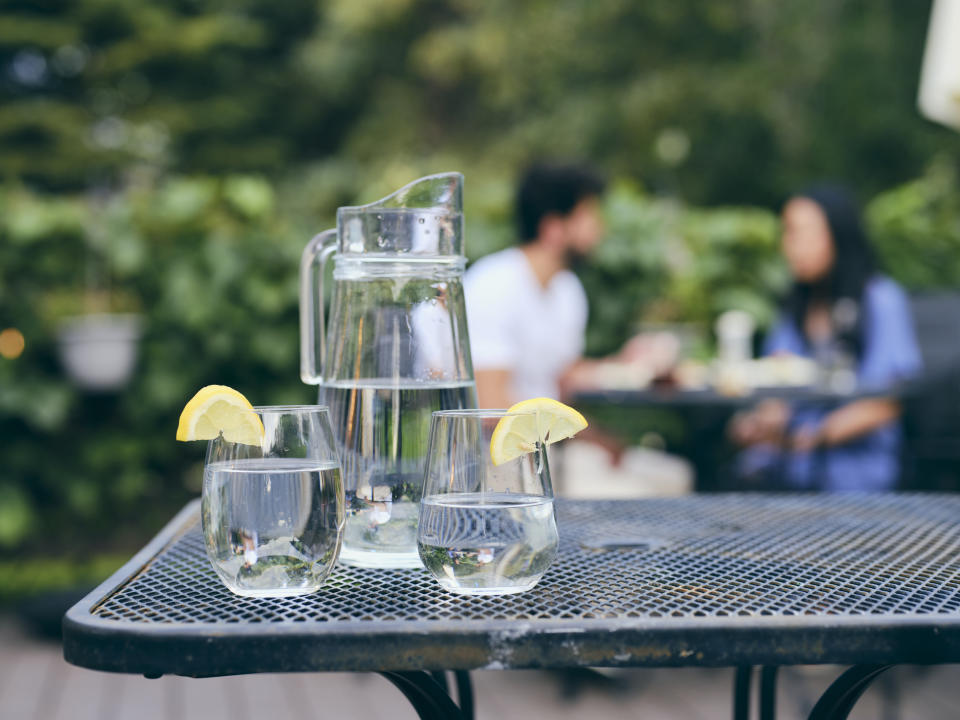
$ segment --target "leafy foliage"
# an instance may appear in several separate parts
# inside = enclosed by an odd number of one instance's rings
[[[87,545],[89,533],[106,531],[117,537],[162,518],[172,507],[197,491],[202,448],[174,443],[172,433],[184,401],[202,385],[219,382],[239,388],[255,402],[307,402],[314,393],[298,382],[297,265],[304,237],[278,220],[270,186],[251,176],[172,178],[155,187],[136,187],[105,202],[43,198],[21,192],[5,193],[0,201],[7,209],[0,219],[0,324],[19,328],[27,343],[19,359],[0,359],[0,432],[4,438],[5,473],[0,483],[0,543],[17,545],[29,537],[40,549],[55,541]],[[91,300],[85,288],[85,267],[96,267],[110,279],[110,295],[147,316],[140,363],[134,382],[120,395],[81,394],[64,376],[57,358],[56,337],[64,313],[81,313]]]
[[[336,109],[316,102],[316,93],[303,75],[289,72],[298,43],[317,26],[317,5],[309,0],[253,0],[182,2],[127,0],[85,0],[81,2],[13,0],[0,11],[0,66],[6,70],[0,85],[0,176],[54,189],[84,187],[94,183],[111,183],[133,166],[213,171],[279,168],[298,155],[313,136],[314,123],[327,123]]]
[[[642,323],[691,323],[704,331],[718,314],[733,307],[751,312],[763,326],[772,321],[772,304],[786,280],[785,269],[779,258],[776,220],[768,210],[739,208],[691,209],[669,200],[649,198],[625,183],[613,189],[608,200],[609,237],[582,274],[591,302],[591,320],[588,336],[588,351],[596,353],[611,352]]]
[[[868,219],[873,238],[885,267],[908,288],[916,290],[935,288],[956,288],[960,280],[960,186],[956,169],[942,158],[924,176],[882,194],[873,201],[868,210]]]
[[[12,0],[0,14],[0,176],[48,188],[82,188],[98,183],[114,184],[136,167],[181,172],[259,172],[277,176],[292,165],[307,162],[370,191],[379,180],[392,189],[406,169],[462,169],[473,181],[504,178],[535,156],[589,157],[617,176],[698,204],[773,204],[817,176],[847,179],[869,196],[919,174],[933,151],[960,152],[960,138],[917,117],[914,98],[930,4],[911,2],[810,3],[805,0],[572,1],[444,0],[230,0],[82,0],[78,2]]]

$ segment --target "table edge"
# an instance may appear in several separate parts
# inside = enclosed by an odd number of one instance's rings
[[[889,616],[826,616],[820,615],[671,618],[535,620],[522,622],[477,620],[431,621],[429,629],[408,620],[370,621],[299,622],[155,624],[93,617],[93,608],[145,569],[152,558],[184,531],[188,518],[197,512],[201,500],[195,499],[178,512],[142,550],[66,612],[63,621],[64,658],[73,664],[105,671],[198,676],[287,671],[353,671],[601,666],[723,666],[743,664],[815,664],[870,661],[928,663],[960,662],[960,615],[905,614],[892,623]],[[754,653],[742,648],[770,646],[765,634],[775,630],[783,639],[776,648]],[[610,633],[617,633],[616,642],[610,643]]]

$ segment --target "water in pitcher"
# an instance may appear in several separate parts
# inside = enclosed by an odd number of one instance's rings
[[[436,383],[405,380],[372,379],[329,383],[320,387],[320,401],[329,407],[332,421],[339,428],[340,454],[344,474],[346,501],[346,519],[340,563],[362,567],[421,567],[417,547],[417,527],[431,415],[436,410],[474,407],[476,403],[474,382]]]
[[[214,569],[234,592],[244,595],[296,595],[316,589],[332,568],[336,560],[342,516],[338,514],[337,502],[341,479],[337,464],[297,458],[262,458],[210,463],[205,470],[202,510],[205,540]]]
[[[444,588],[452,592],[475,595],[492,593],[501,594],[524,591],[533,587],[549,567],[556,555],[558,540],[552,498],[514,493],[465,493],[434,495],[424,498],[419,550],[424,563]]]

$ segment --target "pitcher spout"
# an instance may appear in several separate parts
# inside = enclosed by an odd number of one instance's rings
[[[457,171],[426,176],[410,183],[380,200],[362,206],[342,207],[338,209],[338,226],[341,232],[339,252],[343,255],[395,255],[440,256],[463,255],[462,229],[463,225],[462,199],[463,175]]]
[[[462,201],[463,175],[457,171],[430,175],[414,180],[386,197],[363,206],[341,208],[345,210],[375,210],[379,208],[390,209],[429,209],[438,212],[462,213]]]

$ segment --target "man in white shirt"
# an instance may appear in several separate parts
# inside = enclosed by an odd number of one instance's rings
[[[588,306],[583,286],[569,268],[600,243],[603,230],[598,203],[605,183],[589,169],[577,166],[535,165],[523,177],[517,195],[520,245],[479,259],[466,274],[464,281],[469,334],[480,408],[504,408],[524,399],[543,396],[561,399],[565,390],[591,386],[606,361],[583,359]],[[564,462],[555,480],[566,494],[579,497],[623,497],[656,494],[675,494],[690,489],[692,474],[688,464],[654,450],[626,450],[627,469],[619,469],[625,449],[620,440],[590,426],[573,442],[565,443]],[[628,342],[613,360],[623,364],[651,354],[640,336]]]
[[[537,164],[523,175],[517,194],[520,245],[479,259],[466,274],[464,285],[473,363],[480,407],[507,407],[523,399],[542,396],[559,398],[566,381],[591,362],[582,359],[588,306],[583,286],[569,268],[575,261],[586,256],[601,241],[603,229],[598,202],[605,182],[590,169],[578,166]]]

